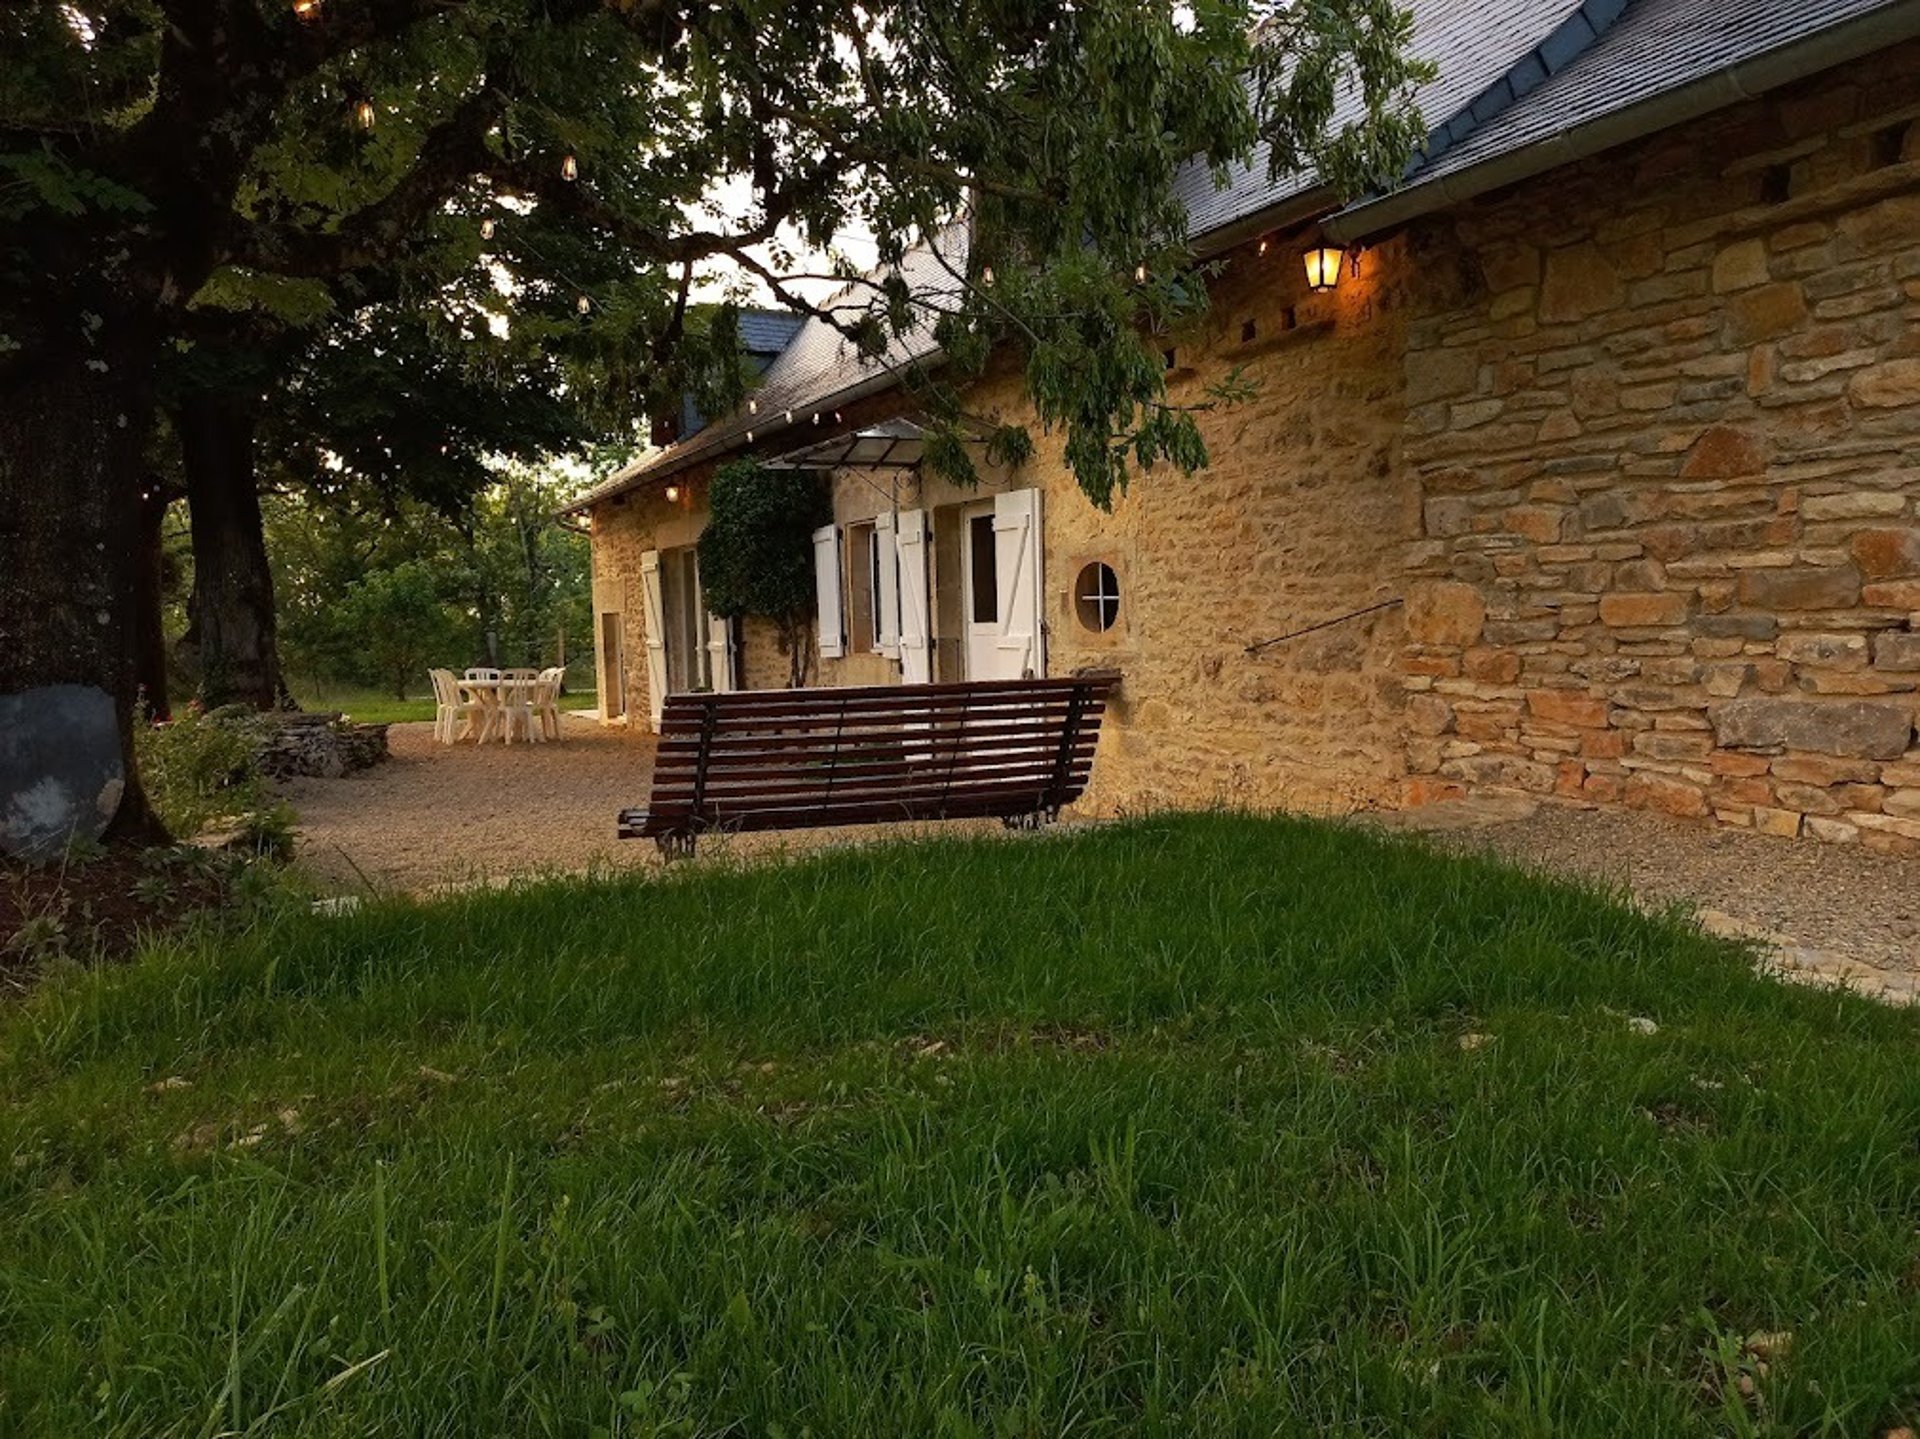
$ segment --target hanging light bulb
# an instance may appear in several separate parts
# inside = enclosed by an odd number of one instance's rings
[[[569,181],[577,180],[578,168],[576,157],[570,152],[564,157],[561,168],[562,179]]]
[[[680,489],[678,485],[670,484],[664,490],[665,498],[669,503],[677,503],[680,497]]]
[[[983,286],[988,287],[992,287],[995,282],[995,275],[992,265],[983,267],[981,278]]]
[[[1258,248],[1258,254],[1265,255],[1268,250],[1270,242],[1268,238],[1264,237],[1259,241]]]
[[[292,12],[296,19],[303,21],[308,21],[318,17],[321,6],[321,0],[292,0],[291,7]]]
[[[372,102],[368,99],[363,98],[356,102],[353,108],[353,114],[356,121],[362,129],[370,131],[374,128],[376,120],[376,112]]]
[[[587,314],[592,308],[592,303],[589,297],[584,293],[578,296],[576,303],[576,310],[583,315]]]
[[[1134,276],[1136,283],[1145,283],[1147,279],[1147,266],[1143,263],[1137,266]]]
[[[491,216],[482,220],[480,228],[480,235],[483,240],[491,240],[495,234],[496,222]]]
[[[749,414],[757,414],[759,409],[757,398],[750,398],[748,404]]]
[[[793,413],[791,409],[785,410],[784,419],[785,423],[791,424],[793,420]]]
[[[820,422],[820,412],[815,412],[812,417],[811,423],[817,427]]]

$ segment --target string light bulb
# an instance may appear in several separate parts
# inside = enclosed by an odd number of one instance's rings
[[[356,121],[362,129],[370,131],[374,128],[376,120],[376,112],[372,102],[368,99],[362,98],[356,102],[353,108],[353,114]]]
[[[983,286],[988,287],[992,287],[995,282],[994,268],[990,265],[983,267],[981,278]]]
[[[678,485],[670,484],[664,490],[665,499],[670,503],[677,503],[680,498],[680,489]]]
[[[291,7],[292,12],[296,19],[302,21],[309,21],[318,17],[321,7],[321,0],[292,0]]]
[[[496,226],[495,220],[490,216],[482,220],[480,228],[480,235],[483,240],[490,240],[494,237]]]
[[[757,398],[750,398],[748,404],[749,414],[757,414],[759,409]]]
[[[1259,241],[1258,248],[1258,254],[1265,255],[1268,250],[1270,242],[1268,238],[1264,237]]]
[[[578,313],[585,315],[592,309],[592,302],[587,294],[583,293],[577,297],[576,306]]]
[[[578,166],[576,158],[572,153],[568,153],[563,160],[561,168],[562,178],[567,181],[573,181],[577,179],[578,171]]]

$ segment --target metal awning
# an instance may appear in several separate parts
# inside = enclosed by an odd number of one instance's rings
[[[924,454],[926,429],[909,419],[893,419],[850,433],[815,442],[766,461],[766,468],[776,470],[823,470],[843,467],[860,468],[910,469],[918,466]]]

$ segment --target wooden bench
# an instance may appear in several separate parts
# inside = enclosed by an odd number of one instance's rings
[[[698,835],[904,821],[996,817],[1011,825],[1044,823],[1085,792],[1101,719],[1118,675],[1103,673],[1056,679],[677,695],[666,699],[649,804],[619,814],[621,838],[652,838],[668,856],[691,853]]]

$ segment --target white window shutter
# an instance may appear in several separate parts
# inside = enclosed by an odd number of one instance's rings
[[[733,623],[728,619],[710,614],[707,618],[710,686],[715,693],[733,692],[739,688]]]
[[[1000,624],[1001,672],[1009,677],[1044,677],[1045,671],[1040,490],[1031,488],[995,495],[994,523]]]
[[[903,682],[912,684],[931,683],[931,637],[929,619],[927,516],[923,510],[901,512],[897,517],[895,537],[898,560],[898,646]]]
[[[839,540],[837,528],[828,524],[812,533],[816,574],[818,621],[818,647],[821,658],[838,658],[844,654],[844,621],[839,556]]]
[[[641,572],[644,608],[645,640],[651,726],[656,733],[660,730],[667,687],[667,671],[664,614],[659,551],[650,549],[641,555]]]
[[[877,648],[883,656],[894,660],[900,657],[900,599],[899,566],[896,542],[896,516],[889,511],[878,516],[875,522],[877,584],[874,598],[878,622]]]

